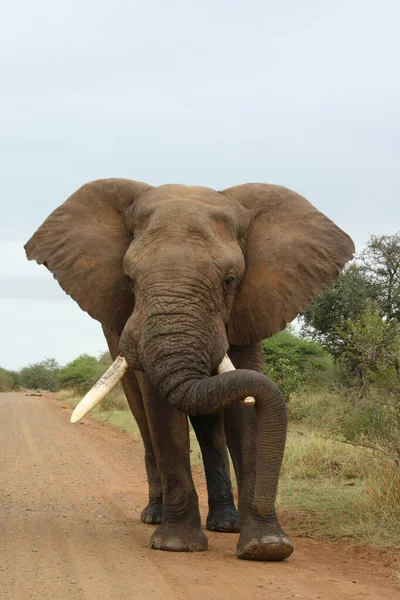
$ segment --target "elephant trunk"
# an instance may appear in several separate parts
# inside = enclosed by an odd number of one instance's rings
[[[170,330],[171,323],[168,319],[169,336],[160,320],[157,327],[152,327],[153,331],[163,332],[160,337],[150,335],[142,346],[141,359],[146,372],[150,374],[153,383],[170,404],[190,415],[199,415],[217,412],[242,401],[245,397],[254,396],[256,400],[257,439],[256,478],[253,506],[263,518],[274,509],[280,470],[285,447],[287,423],[286,407],[282,396],[276,385],[264,375],[254,371],[241,369],[210,376],[216,370],[211,351],[216,346],[208,346],[209,352],[204,352],[204,339],[201,352],[200,344],[196,344],[196,335],[193,335],[194,325],[185,332],[181,320],[179,334]],[[220,347],[217,365],[219,364],[226,349],[221,352]],[[245,410],[254,410],[250,407]]]

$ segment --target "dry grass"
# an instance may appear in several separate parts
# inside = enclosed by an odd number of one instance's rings
[[[359,542],[379,546],[400,547],[400,474],[393,463],[381,457],[374,456],[371,451],[328,439],[323,431],[310,430],[303,424],[296,424],[290,428],[280,484],[279,505],[292,529],[298,533],[317,537],[340,538],[355,538]]]

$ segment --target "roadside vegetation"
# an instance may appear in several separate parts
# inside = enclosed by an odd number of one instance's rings
[[[389,236],[372,236],[365,249],[342,273],[336,282],[310,303],[295,329],[290,328],[263,342],[266,373],[280,386],[286,399],[290,422],[287,446],[280,485],[279,506],[284,515],[288,530],[300,535],[333,538],[350,538],[353,543],[366,543],[383,547],[400,547],[400,234]],[[21,387],[57,391],[59,399],[75,405],[111,362],[109,354],[105,353],[99,358],[83,355],[62,368],[52,358],[30,366],[17,373],[0,369],[0,392]],[[138,438],[139,434],[121,388],[117,387],[92,414],[93,418],[109,423]],[[192,463],[202,470],[201,454],[192,431]]]

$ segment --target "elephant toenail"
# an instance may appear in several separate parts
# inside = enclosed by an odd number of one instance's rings
[[[145,523],[147,524],[151,524],[152,522],[152,517],[151,515],[147,515],[145,518]]]
[[[151,541],[151,547],[154,549],[160,549],[161,547],[161,538],[157,537]]]
[[[166,544],[166,548],[173,551],[181,551],[182,549],[182,543],[179,539],[175,538],[172,538],[168,540]]]
[[[267,535],[262,538],[261,543],[265,545],[272,544],[279,544],[281,543],[281,539],[276,535]]]
[[[256,551],[258,549],[259,545],[259,541],[257,539],[253,539],[246,545],[245,550],[248,553],[252,553]]]
[[[283,543],[286,545],[290,546],[290,547],[294,548],[294,546],[290,539],[287,537],[283,535],[281,538]]]
[[[188,547],[189,551],[192,552],[196,552],[200,551],[200,547],[199,544],[195,543],[190,543]]]

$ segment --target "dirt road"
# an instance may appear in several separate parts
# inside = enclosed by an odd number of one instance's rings
[[[23,394],[0,394],[0,597],[21,600],[39,599],[44,600],[83,599],[92,600],[137,599],[199,600],[254,599],[283,600],[295,598],[328,600],[400,598],[400,591],[393,582],[393,571],[378,552],[350,549],[343,545],[296,539],[296,552],[288,561],[281,563],[252,563],[238,560],[234,553],[236,535],[209,534],[209,552],[199,554],[179,554],[159,552],[149,549],[148,542],[152,528],[140,523],[139,514],[146,501],[146,483],[141,444],[127,435],[86,418],[83,425],[69,423],[70,410],[49,397],[27,397]],[[206,502],[203,483],[200,479],[198,485],[204,518]]]

